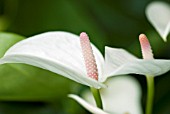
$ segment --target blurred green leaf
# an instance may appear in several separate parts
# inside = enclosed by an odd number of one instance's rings
[[[68,80],[63,77],[48,71],[31,66],[23,64],[2,64],[4,65],[0,65],[0,100],[4,100],[11,101],[9,100],[18,101],[50,101],[55,99],[56,100],[60,98],[64,97],[68,94],[71,87],[71,81]],[[0,57],[2,57],[6,50],[17,42],[25,38],[23,37],[15,34],[7,33],[0,33]]]
[[[154,112],[154,114],[169,114],[170,112],[169,108],[170,106],[170,83],[169,84],[170,76],[170,72],[167,73],[162,76],[159,76],[155,78],[155,89],[156,87],[155,91]]]
[[[38,102],[37,103],[33,102],[4,102],[0,103],[0,114],[55,114],[57,113],[56,108],[55,108],[50,105],[44,103]]]
[[[12,33],[10,33],[0,32],[0,57],[1,57],[5,54],[6,50],[19,41],[23,40],[24,38],[25,37]]]

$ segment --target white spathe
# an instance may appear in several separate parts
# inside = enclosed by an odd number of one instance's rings
[[[84,63],[83,56],[81,51],[80,42],[79,36],[66,32],[62,32],[58,31],[60,32],[49,32],[34,36],[17,43],[8,50],[2,59],[0,59],[0,63],[23,63],[46,69],[66,77],[80,83],[97,88],[104,87],[104,85],[100,82],[101,76],[103,76],[102,70],[103,70],[104,59],[102,55],[98,49],[93,45],[92,46],[92,47],[96,61],[98,67],[99,75],[99,81],[93,80],[95,79],[89,78],[86,74],[86,69]]]
[[[140,59],[134,56],[125,50],[123,49],[115,48],[105,47],[105,67],[103,68],[107,69],[105,73],[107,76],[108,77],[115,75],[132,74],[130,73],[136,74],[147,75],[154,76],[158,76],[165,73],[170,70],[170,60],[157,59],[149,60]]]
[[[102,89],[101,90],[101,96],[103,101],[104,109],[105,110],[100,109],[95,106],[95,102],[91,93],[91,92],[88,91],[83,94],[85,100],[76,95],[71,94],[68,96],[72,98],[75,100],[79,103],[86,109],[90,112],[94,114],[134,114],[142,114],[142,108],[140,103],[141,101],[141,88],[137,80],[132,77],[128,76],[117,76],[119,77],[114,77],[108,80],[106,83],[108,86],[108,88]]]
[[[146,15],[148,19],[158,32],[165,42],[167,39],[167,37],[170,31],[170,5],[164,2],[159,1],[155,1],[153,2],[152,2],[147,6],[146,11]]]
[[[0,64],[9,63],[23,63],[31,65],[45,69],[61,75],[66,77],[79,83],[92,87],[96,88],[107,87],[101,82],[105,82],[107,78],[112,76],[119,75],[128,74],[132,73],[145,75],[147,74],[155,76],[160,75],[166,72],[170,69],[170,60],[158,60],[156,59],[152,60],[148,60],[138,59],[126,51],[122,49],[111,48],[107,47],[105,49],[105,62],[102,55],[98,49],[92,44],[92,47],[96,61],[99,75],[99,80],[97,81],[87,76],[87,74],[80,44],[79,36],[73,34],[68,32],[63,32],[59,31],[57,32],[49,32],[40,34],[26,39],[17,43],[8,50],[5,54],[0,60]]]

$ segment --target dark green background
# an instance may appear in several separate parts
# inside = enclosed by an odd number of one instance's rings
[[[141,53],[138,38],[139,33],[145,33],[148,37],[151,43],[155,58],[164,59],[170,59],[170,38],[165,44],[163,41],[155,30],[152,26],[147,20],[145,14],[145,7],[153,0],[0,0],[0,31],[10,32],[18,34],[27,37],[44,32],[49,31],[68,31],[73,33],[78,34],[83,31],[87,32],[89,35],[92,43],[94,43],[104,54],[104,46],[119,47],[124,48],[139,57],[141,57]],[[27,99],[21,100],[8,100],[8,102],[2,98],[0,105],[0,114],[65,114],[88,113],[83,108],[73,101],[66,97],[68,93],[75,93],[80,94],[84,87],[69,80],[44,70],[38,69],[41,74],[47,73],[48,75],[53,76],[59,80],[58,83],[53,87],[56,88],[55,96],[55,100],[51,101],[45,100],[47,102],[42,102],[42,100],[38,100],[38,102],[33,102],[34,100]],[[155,91],[154,114],[170,114],[170,72],[163,75],[155,78]],[[145,108],[145,100],[146,84],[144,76],[140,76],[134,75],[140,82],[143,89],[143,93],[142,104]],[[161,0],[165,1],[170,4],[170,0]],[[50,90],[55,92],[55,89]]]

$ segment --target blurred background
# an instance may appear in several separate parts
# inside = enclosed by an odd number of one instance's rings
[[[148,37],[151,43],[155,58],[164,59],[170,59],[170,38],[165,44],[153,27],[147,20],[145,14],[145,9],[148,4],[154,0],[0,0],[0,32],[8,32],[15,33],[17,38],[20,37],[27,37],[48,31],[66,31],[74,33],[78,35],[83,31],[88,33],[92,42],[99,48],[102,53],[104,53],[104,46],[118,47],[124,48],[135,55],[141,58],[141,53],[138,38],[139,33],[145,33]],[[81,106],[71,99],[67,98],[67,94],[74,93],[80,95],[82,91],[87,88],[72,81],[47,71],[29,66],[25,65],[15,65],[14,63],[15,70],[4,65],[0,67],[0,114],[77,114],[75,113],[87,114],[88,112],[81,107]],[[155,78],[155,83],[154,114],[170,114],[170,71],[164,75]],[[146,86],[145,77],[134,75],[133,76],[138,79],[141,84],[143,91],[142,100],[142,106],[145,107]],[[34,73],[30,75],[43,76],[39,82],[39,76],[32,80],[31,77],[18,73],[13,73],[16,69],[20,69],[22,67],[27,74]],[[170,0],[160,0],[166,2],[170,4]],[[17,75],[24,75],[24,78],[19,76]],[[4,53],[1,52],[1,58]],[[1,46],[2,48],[2,42],[0,42]]]

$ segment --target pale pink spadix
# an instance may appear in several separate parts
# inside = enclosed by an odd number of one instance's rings
[[[152,50],[149,42],[145,34],[140,34],[139,37],[139,39],[141,47],[143,59],[150,60],[150,59],[154,59],[153,56]]]
[[[98,80],[98,71],[97,66],[93,52],[90,42],[88,35],[84,32],[83,31],[80,35],[80,42],[81,46],[84,59],[87,73],[88,76],[96,80]]]

